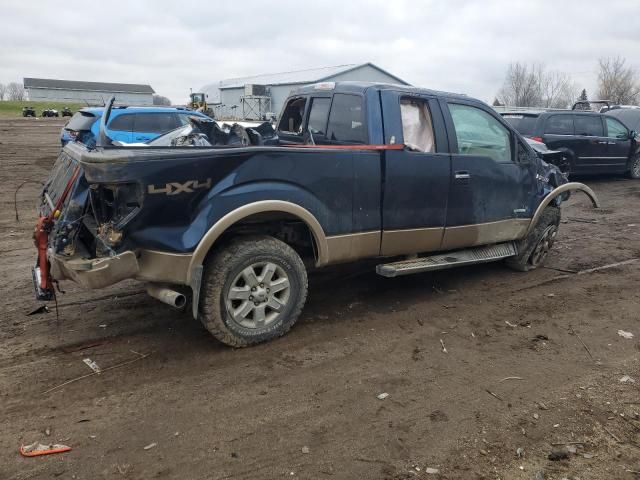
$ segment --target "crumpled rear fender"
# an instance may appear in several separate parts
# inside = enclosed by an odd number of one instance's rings
[[[560,195],[569,191],[578,191],[582,192],[589,197],[594,208],[600,208],[600,204],[596,195],[590,187],[582,183],[576,182],[570,182],[561,185],[553,190],[545,197],[537,208],[527,230],[526,235],[530,233],[537,224],[545,209],[550,204]]]

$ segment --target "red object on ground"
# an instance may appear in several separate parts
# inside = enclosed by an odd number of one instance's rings
[[[21,455],[26,457],[30,457],[60,453],[71,451],[71,447],[64,445],[55,444],[49,445],[40,444],[37,442],[28,446],[22,445],[19,450]]]

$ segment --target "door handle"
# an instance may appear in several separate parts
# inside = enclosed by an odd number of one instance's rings
[[[471,177],[470,173],[467,171],[456,171],[454,174],[454,178],[457,180],[466,180],[468,181]]]

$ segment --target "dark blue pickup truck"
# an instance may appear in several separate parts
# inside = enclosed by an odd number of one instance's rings
[[[220,341],[238,348],[286,334],[301,313],[307,294],[307,269],[379,256],[378,274],[388,277],[503,259],[514,268],[527,271],[541,264],[553,243],[560,220],[559,205],[573,189],[585,192],[597,208],[597,198],[586,185],[568,182],[557,168],[544,162],[520,135],[486,104],[466,96],[393,85],[348,82],[315,84],[292,92],[282,109],[275,136],[268,141],[250,127],[233,144],[217,129],[207,143],[175,142],[135,147],[115,146],[103,133],[95,149],[74,142],[63,149],[44,188],[35,239],[39,252],[33,276],[38,298],[52,299],[55,281],[69,279],[94,290],[131,278],[147,282],[149,294],[173,306],[184,307],[190,292],[193,315]]]

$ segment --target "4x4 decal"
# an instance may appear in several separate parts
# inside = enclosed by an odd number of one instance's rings
[[[190,180],[183,183],[177,182],[172,182],[168,183],[163,186],[157,186],[152,184],[148,185],[148,194],[157,194],[176,195],[182,193],[192,193],[197,189],[207,189],[211,188],[211,178],[206,179],[203,183],[198,180]]]

